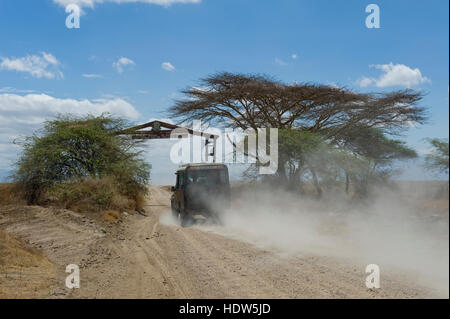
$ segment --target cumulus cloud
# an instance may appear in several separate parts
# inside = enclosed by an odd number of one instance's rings
[[[296,59],[298,58],[297,54],[293,54],[292,53],[291,58],[295,60]]]
[[[366,77],[362,78],[359,82],[360,87],[367,87],[373,84],[375,80],[375,79],[370,78]]]
[[[109,2],[118,3],[145,3],[158,5],[167,7],[173,4],[180,3],[188,4],[189,3],[200,3],[202,0],[52,0],[57,4],[61,6],[65,7],[70,4],[75,4],[82,8],[86,7],[93,8],[95,4],[100,4]]]
[[[54,55],[45,52],[41,52],[40,55],[27,55],[27,56],[18,58],[14,57],[9,58],[7,57],[0,57],[0,70],[4,70],[28,73],[32,76],[38,78],[46,78],[48,79],[63,78],[63,74],[60,70],[60,66],[61,64]]]
[[[421,71],[417,68],[413,69],[403,64],[393,64],[392,62],[388,64],[374,65],[370,65],[369,67],[378,69],[384,72],[378,78],[364,77],[359,82],[359,86],[364,87],[374,85],[378,87],[401,86],[408,87],[408,88],[419,85],[424,83],[431,82],[428,78],[422,75]]]
[[[0,119],[14,120],[11,122],[19,122],[25,124],[37,124],[42,123],[45,119],[53,116],[59,113],[70,113],[76,115],[90,114],[97,115],[104,113],[109,113],[129,119],[136,120],[139,116],[138,111],[128,102],[120,98],[87,100],[65,99],[58,98],[45,94],[29,94],[25,95],[11,94],[0,94]],[[9,126],[6,122],[0,122],[2,127]]]
[[[134,66],[135,64],[135,62],[134,61],[130,59],[125,57],[121,57],[115,62],[113,62],[112,66],[120,73],[122,73],[124,71],[124,67]]]
[[[164,70],[171,72],[171,71],[175,71],[176,68],[169,62],[163,62],[165,63],[161,63],[163,64],[161,65]]]
[[[20,137],[29,135],[40,127],[44,121],[52,118],[58,114],[63,113],[70,113],[76,115],[84,115],[86,114],[99,115],[103,113],[108,113],[131,120],[135,120],[139,118],[140,114],[131,104],[121,98],[87,100],[63,99],[54,97],[44,94],[29,94],[25,95],[11,94],[0,94],[0,159],[0,169],[10,169],[12,163],[17,157],[18,147],[13,144],[14,140]]]

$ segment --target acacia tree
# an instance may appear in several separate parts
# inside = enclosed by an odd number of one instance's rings
[[[306,170],[310,170],[315,185],[320,195],[321,191],[318,184],[316,172],[314,168],[311,164],[313,155],[325,150],[328,146],[322,137],[317,134],[294,129],[281,129],[279,132],[279,160],[281,163],[278,171],[286,172],[279,175],[282,182],[286,181],[291,189],[298,187],[301,188],[300,179],[302,173]]]
[[[436,138],[432,139],[428,139],[428,142],[432,148],[431,153],[426,155],[425,162],[426,168],[439,173],[444,173],[448,174],[449,168],[449,145],[448,140],[444,139],[439,139]]]
[[[411,123],[422,124],[426,119],[424,108],[418,106],[418,102],[422,99],[422,94],[409,89],[385,93],[357,93],[342,87],[305,83],[287,84],[263,75],[249,75],[226,73],[220,73],[200,80],[199,85],[182,91],[186,98],[177,101],[169,110],[171,116],[179,119],[181,123],[196,120],[201,120],[215,126],[227,125],[234,128],[252,129],[256,132],[260,127],[297,130],[318,134],[330,143],[338,145],[344,143],[351,136],[357,136],[362,129],[376,128],[388,133],[396,133],[408,127]],[[286,169],[289,159],[281,156],[277,175],[286,180]]]
[[[356,195],[363,197],[369,193],[370,187],[386,181],[392,172],[392,165],[395,160],[405,160],[417,157],[416,152],[408,147],[405,142],[386,137],[380,129],[367,129],[361,128],[359,135],[342,136],[346,139],[341,145],[326,140],[320,135],[293,129],[288,130],[284,129],[279,131],[279,155],[286,159],[287,185],[291,188],[301,188],[302,180],[306,175],[315,187],[318,197],[322,196],[324,186],[330,189],[344,182],[346,194],[349,194],[350,181],[353,183]]]
[[[389,130],[404,128],[409,123],[421,123],[425,120],[424,109],[416,105],[423,98],[420,93],[410,90],[405,90],[388,93],[372,94],[357,93],[343,88],[325,85],[307,84],[286,84],[261,75],[246,75],[226,73],[221,73],[202,79],[197,87],[192,87],[182,91],[186,98],[176,101],[175,105],[169,109],[169,113],[183,122],[195,120],[200,120],[216,125],[226,122],[230,126],[244,129],[251,128],[255,130],[262,127],[285,128],[300,128],[311,131],[326,130],[329,137],[344,131],[350,130],[357,125],[363,125],[369,127],[382,127]]]
[[[405,160],[417,157],[417,153],[412,149],[407,146],[405,142],[399,140],[388,138],[380,129],[366,128],[360,128],[358,135],[350,135],[343,137],[344,141],[341,145],[342,149],[351,154],[351,157],[347,156],[343,166],[346,178],[346,189],[348,193],[350,179],[354,183],[356,194],[363,198],[369,191],[370,185],[375,185],[381,182],[385,182],[390,176],[392,172],[392,165],[395,160]]]
[[[143,161],[141,154],[136,148],[139,142],[127,136],[121,136],[114,134],[124,129],[127,125],[126,121],[105,115],[97,117],[92,116],[78,117],[67,115],[46,122],[42,130],[37,134],[26,138],[22,145],[23,151],[16,165],[16,169],[13,177],[15,182],[23,185],[29,203],[35,203],[43,191],[56,184],[89,178],[96,179],[110,176],[124,194],[134,197],[139,193],[145,193],[150,176],[150,166]]]

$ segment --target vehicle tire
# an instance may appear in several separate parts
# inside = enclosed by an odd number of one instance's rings
[[[192,223],[192,219],[190,215],[191,214],[186,213],[182,213],[181,215],[180,213],[181,219],[181,226],[183,227],[187,227],[191,225]]]

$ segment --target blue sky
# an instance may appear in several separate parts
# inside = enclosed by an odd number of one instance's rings
[[[410,87],[427,93],[422,105],[429,108],[430,123],[419,128],[412,128],[403,138],[422,154],[428,150],[422,139],[426,137],[448,137],[449,109],[449,4],[447,0],[412,1],[310,0],[136,0],[132,1],[64,0],[1,0],[0,9],[0,170],[4,176],[17,156],[18,149],[10,143],[16,137],[29,134],[45,120],[59,112],[83,113],[109,111],[137,122],[166,117],[165,111],[179,95],[180,90],[196,83],[199,78],[220,71],[251,73],[266,73],[286,82],[315,82],[340,85],[362,92],[387,91]],[[172,166],[167,164],[169,146],[163,143],[150,143],[148,157],[154,168],[154,180],[161,183],[171,178]],[[66,16],[65,5],[69,3],[78,3],[83,10],[80,29],[68,29],[65,24]],[[367,29],[365,6],[373,2],[380,7],[381,29]],[[408,176],[412,178],[426,178],[419,169],[412,167]]]

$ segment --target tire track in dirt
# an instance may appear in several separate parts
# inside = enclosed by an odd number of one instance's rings
[[[366,289],[364,284],[366,275],[364,265],[325,256],[305,255],[287,258],[272,251],[257,248],[249,244],[214,233],[204,226],[183,228],[175,223],[159,222],[170,217],[170,193],[163,188],[150,187],[151,195],[146,208],[148,217],[132,214],[125,218],[123,223],[113,226],[104,234],[84,216],[69,211],[34,207],[8,213],[2,210],[0,228],[20,236],[43,250],[50,260],[59,266],[59,285],[49,297],[67,298],[408,298],[433,296],[428,290],[415,286],[411,280],[384,273],[382,290],[374,291]],[[64,288],[65,266],[70,263],[80,264],[81,288],[71,291]]]

